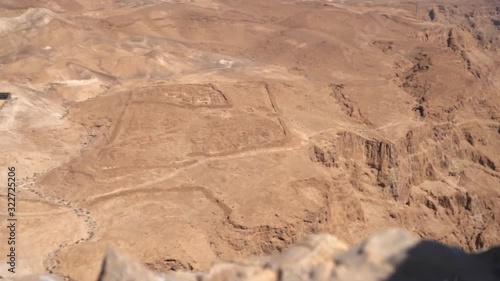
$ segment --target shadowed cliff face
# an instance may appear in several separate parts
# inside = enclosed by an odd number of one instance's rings
[[[69,280],[97,280],[102,255],[108,247],[118,248],[155,271],[208,270],[214,262],[256,255],[273,255],[312,233],[329,232],[352,245],[385,228],[398,226],[418,235],[471,252],[500,243],[500,132],[499,9],[497,1],[298,1],[290,0],[256,1],[195,0],[191,1],[140,1],[82,0],[0,1],[0,91],[13,94],[0,108],[0,164],[19,169],[18,218],[22,225],[17,232],[19,275],[51,273]],[[0,254],[0,276],[9,277],[5,260]],[[7,196],[0,194],[0,205],[6,203]]]

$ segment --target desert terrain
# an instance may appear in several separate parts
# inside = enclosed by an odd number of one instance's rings
[[[351,244],[389,227],[401,227],[424,238],[473,251],[500,244],[500,2],[483,0],[402,1],[196,0],[0,0],[0,92],[10,92],[12,96],[0,109],[0,212],[1,230],[7,225],[7,167],[17,167],[17,273],[9,273],[6,260],[8,232],[0,231],[0,279],[47,272],[75,281],[96,280],[106,248],[115,247],[156,271],[205,270],[218,260],[234,260],[254,255],[273,254],[311,233],[332,233]]]

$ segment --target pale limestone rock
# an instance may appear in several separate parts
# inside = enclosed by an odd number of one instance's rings
[[[478,280],[489,281],[500,280],[499,276],[495,276],[494,268],[488,265],[473,255],[469,255],[457,249],[451,248],[435,242],[421,240],[399,229],[392,229],[383,233],[378,234],[367,240],[348,252],[335,258],[337,266],[330,280],[346,280],[356,281],[379,280],[398,281],[409,280],[422,281],[427,280],[436,281],[453,280],[457,278],[461,281],[471,281]]]
[[[213,266],[205,280],[210,281],[231,281],[236,280],[247,281],[268,281],[277,279],[277,273],[272,270],[260,267],[248,266],[243,266],[227,263],[220,264]]]
[[[375,235],[349,250],[346,244],[338,240],[335,236],[324,234],[314,235],[292,246],[280,254],[267,257],[252,257],[243,262],[227,262],[215,264],[207,273],[175,272],[164,274],[155,273],[115,250],[109,250],[105,258],[98,281],[265,281],[458,281],[500,281],[500,247],[476,254],[467,254],[459,250],[435,242],[422,240],[400,229],[391,229]],[[48,279],[46,275],[14,279],[18,281],[61,281],[57,279]]]
[[[172,272],[168,274],[159,273],[155,273],[124,255],[118,251],[113,249],[109,249],[106,254],[98,281],[198,281],[203,280],[204,274],[193,273],[189,272]]]

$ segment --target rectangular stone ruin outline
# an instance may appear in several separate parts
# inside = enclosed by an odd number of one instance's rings
[[[188,104],[180,102],[180,103],[165,101],[151,101],[143,100],[145,101],[137,100],[132,100],[131,103],[138,104],[150,103],[161,104],[165,104],[177,107],[192,109],[203,108],[230,108],[234,106],[231,101],[226,94],[225,94],[217,87],[211,83],[206,83],[198,84],[194,83],[192,84],[172,84],[158,85],[155,87],[144,87],[140,90],[147,90],[147,89],[159,87],[163,89],[167,89],[171,86],[207,86],[213,91],[220,95],[225,102],[226,103],[215,105],[198,105]]]

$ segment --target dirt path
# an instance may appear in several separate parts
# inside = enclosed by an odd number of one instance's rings
[[[277,147],[273,148],[257,149],[253,150],[230,155],[222,156],[208,157],[200,160],[193,164],[178,169],[173,172],[159,178],[145,182],[139,185],[129,188],[122,188],[106,193],[91,197],[85,200],[87,202],[92,202],[95,200],[117,196],[120,194],[125,193],[136,190],[142,190],[150,188],[155,185],[163,182],[173,178],[182,173],[194,168],[205,164],[214,161],[226,160],[233,159],[244,158],[254,156],[261,154],[274,153],[298,150],[304,147],[304,143],[295,146],[287,147]]]
[[[63,207],[70,208],[66,211],[57,212],[35,213],[28,214],[30,215],[51,214],[55,214],[64,213],[72,211],[80,218],[84,221],[87,231],[80,239],[71,243],[65,243],[60,245],[53,251],[49,255],[46,259],[44,263],[45,268],[48,273],[57,274],[63,277],[64,280],[71,281],[71,278],[62,274],[58,273],[58,266],[57,257],[60,251],[66,247],[75,245],[86,242],[93,238],[95,231],[96,227],[96,223],[95,219],[91,216],[89,212],[80,207],[76,204],[67,200],[47,195],[33,188],[33,183],[31,182],[21,186],[26,188],[30,192],[35,194],[41,199]]]
[[[300,142],[295,145],[261,148],[226,155],[214,156],[209,156],[193,163],[179,168],[173,172],[154,180],[149,181],[131,188],[125,189],[119,189],[87,199],[83,202],[90,202],[94,203],[98,201],[119,196],[126,193],[146,190],[150,190],[154,185],[175,177],[181,173],[212,161],[216,161],[243,158],[264,154],[298,150],[302,148],[308,143],[304,133],[300,133],[298,139]],[[97,223],[90,213],[75,203],[71,201],[53,196],[47,195],[38,190],[34,189],[34,179],[19,187],[21,187],[36,195],[43,200],[70,209],[59,213],[63,213],[72,211],[85,222],[87,232],[79,239],[71,243],[60,244],[56,249],[49,254],[44,263],[47,272],[60,275],[66,280],[71,281],[70,276],[65,276],[58,271],[59,266],[57,259],[59,254],[64,248],[83,243],[92,239],[94,235]],[[269,89],[268,83],[264,83],[270,101],[274,112],[281,126],[286,139],[291,137],[288,129],[284,121],[276,104],[275,98]],[[210,191],[199,187],[194,188],[189,188],[185,191],[201,191],[211,201],[215,203],[227,214],[230,210],[227,206],[219,201]],[[125,107],[119,118],[111,136],[107,141],[108,144],[114,141],[120,130],[123,117],[131,101],[130,93],[126,98]],[[41,213],[32,213],[31,215],[43,214]],[[49,211],[45,214],[52,214]],[[177,190],[175,188],[168,190]]]

